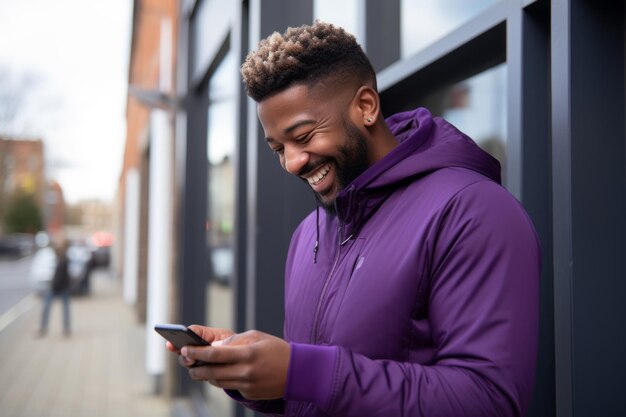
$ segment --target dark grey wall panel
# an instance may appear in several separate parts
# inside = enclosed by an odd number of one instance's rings
[[[554,308],[555,346],[555,401],[557,417],[568,417],[573,415],[572,368],[572,295],[573,263],[571,245],[572,234],[571,183],[571,125],[570,102],[571,98],[570,61],[571,50],[570,35],[571,28],[569,19],[570,9],[569,0],[553,0],[551,11],[551,84],[552,152],[553,249]]]
[[[593,4],[582,0],[553,0],[552,5],[552,83],[554,242],[555,298],[555,363],[557,416],[586,415],[618,416],[623,414],[623,376],[626,371],[624,321],[626,306],[622,299],[626,289],[623,240],[626,233],[626,183],[624,173],[626,162],[624,115],[624,7],[622,2]]]
[[[533,399],[527,417],[553,417],[555,412],[554,339],[554,295],[552,261],[551,160],[550,110],[549,106],[550,88],[550,64],[549,60],[550,24],[549,3],[544,1],[536,3],[525,9],[513,10],[511,17],[507,23],[508,37],[508,53],[509,85],[517,84],[519,93],[509,99],[509,118],[518,117],[517,122],[508,124],[520,130],[508,133],[509,138],[516,137],[519,141],[517,148],[521,165],[521,177],[519,181],[521,200],[534,224],[540,239],[542,248],[542,273],[540,285],[540,312],[538,358]],[[513,180],[513,176],[509,174],[509,180]],[[516,20],[516,25],[512,24],[512,20]],[[512,31],[514,25],[516,30]]]
[[[384,1],[374,0],[366,0],[365,4],[366,10],[366,46],[367,54],[374,68],[377,72],[399,60],[401,55],[401,46],[400,35],[401,31],[400,12],[400,0],[388,0]]]
[[[205,229],[207,198],[206,176],[207,168],[206,151],[208,93],[204,90],[199,92],[192,92],[186,99],[187,115],[187,136],[185,153],[184,186],[179,192],[180,200],[179,263],[179,291],[176,304],[180,321],[185,324],[204,323],[206,316],[206,283],[210,266],[207,255]],[[188,392],[191,386],[198,384],[190,380],[186,372],[178,372],[180,393]]]
[[[573,306],[573,388],[574,410],[575,415],[624,416],[623,398],[624,378],[626,371],[626,336],[625,332],[626,304],[623,299],[626,292],[626,273],[624,237],[626,233],[626,182],[623,174],[626,163],[624,141],[624,50],[623,39],[624,21],[623,2],[592,2],[580,0],[571,0],[571,89],[572,208]]]

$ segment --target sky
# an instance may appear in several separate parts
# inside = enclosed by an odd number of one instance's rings
[[[21,118],[17,119],[15,131],[9,134],[43,139],[47,176],[61,183],[66,201],[72,204],[85,199],[112,201],[116,190],[122,162],[126,130],[125,119],[132,10],[133,0],[0,0],[0,78],[0,85],[18,86],[26,77],[36,80],[27,91],[29,97],[21,112]]]

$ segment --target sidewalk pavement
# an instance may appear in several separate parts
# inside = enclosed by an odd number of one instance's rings
[[[51,310],[48,334],[45,338],[35,338],[39,324],[43,302],[34,295],[20,302],[23,313],[0,331],[0,416],[5,417],[119,417],[133,416],[168,417],[172,414],[172,405],[165,397],[151,394],[152,382],[145,370],[145,327],[137,322],[132,308],[123,302],[119,283],[109,275],[108,270],[96,270],[92,276],[92,293],[88,296],[71,298],[72,335],[67,339],[62,333],[62,302],[56,299]]]

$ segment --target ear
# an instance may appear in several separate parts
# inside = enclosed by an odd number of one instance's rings
[[[355,95],[353,103],[354,105],[354,114],[355,120],[353,120],[358,126],[362,126],[368,128],[376,124],[377,121],[380,116],[380,99],[378,93],[372,88],[368,86],[361,86]]]

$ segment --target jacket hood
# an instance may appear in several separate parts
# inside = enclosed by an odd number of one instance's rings
[[[364,172],[337,195],[337,215],[344,229],[341,238],[346,239],[358,232],[360,226],[384,201],[393,190],[402,184],[442,168],[453,167],[461,167],[476,171],[500,184],[500,164],[496,159],[483,150],[471,139],[442,118],[434,117],[426,108],[420,108],[410,111],[396,114],[386,119],[389,128],[400,144],[383,158]]]

